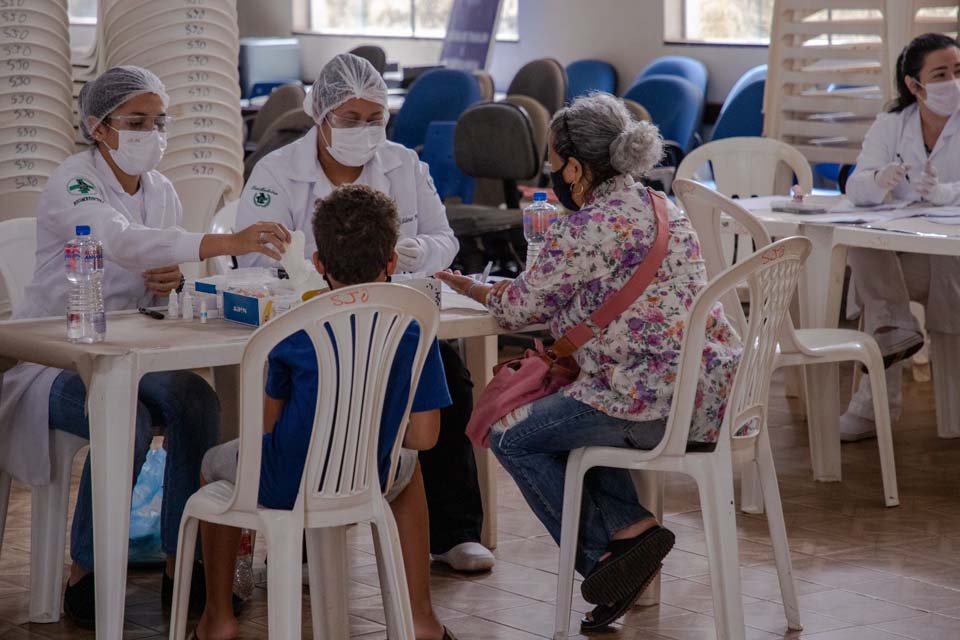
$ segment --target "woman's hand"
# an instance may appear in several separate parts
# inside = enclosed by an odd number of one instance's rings
[[[498,298],[502,296],[503,292],[513,284],[513,280],[504,279],[498,281],[493,284],[489,293],[490,296],[493,296]]]
[[[279,261],[291,240],[291,234],[282,224],[274,222],[265,222],[261,221],[253,224],[238,232],[232,234],[231,243],[234,247],[230,255],[238,256],[253,253],[260,253]]]
[[[148,270],[143,273],[145,284],[148,290],[158,295],[165,296],[178,287],[181,281],[182,275],[179,265],[164,267]]]
[[[455,291],[471,298],[485,305],[492,287],[478,282],[472,278],[463,275],[459,272],[445,271],[435,273],[435,277],[448,285]]]

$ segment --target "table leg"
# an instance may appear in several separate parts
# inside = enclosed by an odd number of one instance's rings
[[[96,638],[114,640],[122,637],[126,585],[136,412],[137,390],[140,376],[133,356],[101,358],[95,362],[87,396],[90,431],[90,452],[91,460],[96,608]]]
[[[219,399],[221,412],[220,437],[220,443],[239,438],[240,377],[240,365],[213,367],[214,384],[215,390]]]
[[[490,549],[497,547],[497,486],[495,460],[489,449],[474,448],[484,519],[480,542]],[[483,390],[493,377],[492,369],[498,357],[496,336],[485,336],[463,339],[465,364],[470,373],[474,386],[474,402],[477,402]]]
[[[833,243],[833,228],[829,226],[805,225],[802,232],[814,243],[800,282],[801,323],[803,328],[836,328],[838,324],[846,259],[846,247]],[[841,463],[839,429],[839,366],[835,364],[805,366],[804,376],[807,404],[807,419],[814,479],[823,482],[841,481]]]

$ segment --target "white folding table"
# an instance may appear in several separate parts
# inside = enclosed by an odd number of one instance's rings
[[[145,373],[213,367],[216,387],[223,407],[222,432],[226,439],[237,436],[238,365],[253,328],[216,319],[206,323],[152,319],[132,311],[108,314],[107,341],[90,345],[67,343],[64,318],[35,319],[0,322],[0,371],[21,360],[79,372],[86,385],[89,418],[96,592],[97,638],[113,640],[122,637],[126,585],[135,417],[139,381]],[[497,335],[505,333],[490,315],[459,295],[445,293],[439,333],[440,339],[463,339],[466,363],[475,383],[475,394],[479,394],[490,378],[497,358]],[[477,452],[479,478],[484,502],[484,524],[483,543],[492,548],[496,545],[497,517],[493,457],[485,450]]]
[[[921,218],[909,218],[870,225],[811,223],[811,216],[773,212],[767,205],[769,198],[759,199],[745,199],[739,202],[761,221],[772,236],[801,235],[810,239],[813,247],[800,282],[799,292],[800,324],[803,328],[836,328],[838,325],[848,246],[901,252],[937,255],[960,255],[960,226],[937,224]],[[819,481],[841,481],[841,467],[839,424],[840,407],[839,394],[839,367],[835,364],[808,366],[804,376],[807,402],[807,421],[821,428],[810,428],[812,465],[815,479]],[[940,425],[940,437],[960,437],[960,425]],[[831,434],[825,441],[818,441],[817,434]],[[828,204],[841,200],[837,198],[821,198]],[[882,225],[885,229],[871,228]]]

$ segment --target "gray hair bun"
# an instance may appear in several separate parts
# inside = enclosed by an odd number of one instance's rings
[[[611,166],[620,173],[636,176],[643,175],[658,164],[663,156],[663,140],[659,130],[655,125],[645,121],[631,120],[610,145]]]

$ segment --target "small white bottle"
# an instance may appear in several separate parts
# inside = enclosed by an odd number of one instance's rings
[[[208,307],[206,299],[202,298],[200,302],[199,319],[201,324],[206,324],[208,320]]]
[[[174,320],[178,319],[180,314],[179,303],[179,296],[176,291],[171,291],[169,295],[167,315],[166,318],[169,320]]]
[[[182,295],[182,319],[188,321],[192,321],[194,315],[193,302],[193,298],[188,291],[184,291]]]

